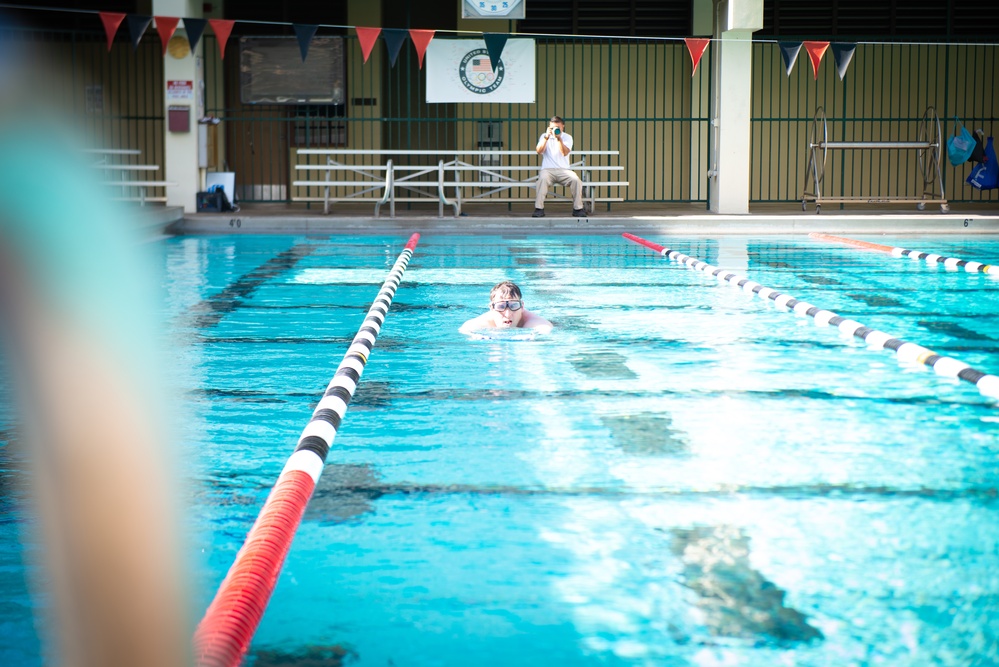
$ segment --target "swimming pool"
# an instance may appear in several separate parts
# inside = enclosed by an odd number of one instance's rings
[[[249,653],[257,665],[322,655],[360,665],[657,664],[727,665],[994,664],[999,658],[999,526],[996,497],[999,411],[969,383],[943,377],[757,299],[616,237],[422,237],[399,289]],[[197,614],[209,603],[407,235],[393,237],[187,237],[162,242],[164,303],[180,358],[171,377],[188,404],[182,459],[192,483],[189,512],[190,546]],[[999,372],[999,286],[994,277],[953,271],[802,238],[665,238],[646,235],[659,243],[993,374]],[[455,332],[462,322],[484,310],[490,286],[507,278],[521,285],[527,306],[555,322],[554,334],[532,341],[470,341]],[[999,257],[999,242],[979,239],[881,237],[885,243],[987,262]]]

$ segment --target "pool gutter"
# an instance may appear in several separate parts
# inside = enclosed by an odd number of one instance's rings
[[[169,233],[185,235],[217,234],[323,234],[380,235],[402,233],[414,230],[439,234],[538,234],[559,235],[619,234],[624,232],[706,236],[721,235],[794,235],[816,232],[851,234],[999,234],[999,214],[954,213],[950,214],[911,214],[841,215],[831,214],[771,215],[755,214],[740,216],[710,214],[664,215],[597,215],[587,218],[560,217],[552,215],[540,219],[508,216],[463,216],[459,218],[443,218],[427,215],[407,215],[394,218],[363,216],[288,215],[248,212],[226,214],[186,214],[167,228]]]

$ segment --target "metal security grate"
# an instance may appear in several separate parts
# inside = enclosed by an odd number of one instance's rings
[[[692,18],[692,5],[688,2],[664,2],[660,0],[546,0],[542,2],[528,2],[526,6],[526,18],[518,22],[518,32],[560,35],[620,36],[653,37],[690,37]]]
[[[756,34],[756,38],[793,37],[808,39],[824,39],[838,37],[848,40],[866,39],[873,41],[995,41],[995,26],[999,26],[999,3],[969,0],[764,0],[764,29]]]

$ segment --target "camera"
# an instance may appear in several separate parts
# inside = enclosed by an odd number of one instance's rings
[[[561,134],[561,130],[559,128],[555,128],[554,133],[557,136]]]

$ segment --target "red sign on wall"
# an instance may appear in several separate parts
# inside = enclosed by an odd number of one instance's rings
[[[167,80],[167,100],[194,100],[194,92],[193,81],[189,80]]]

